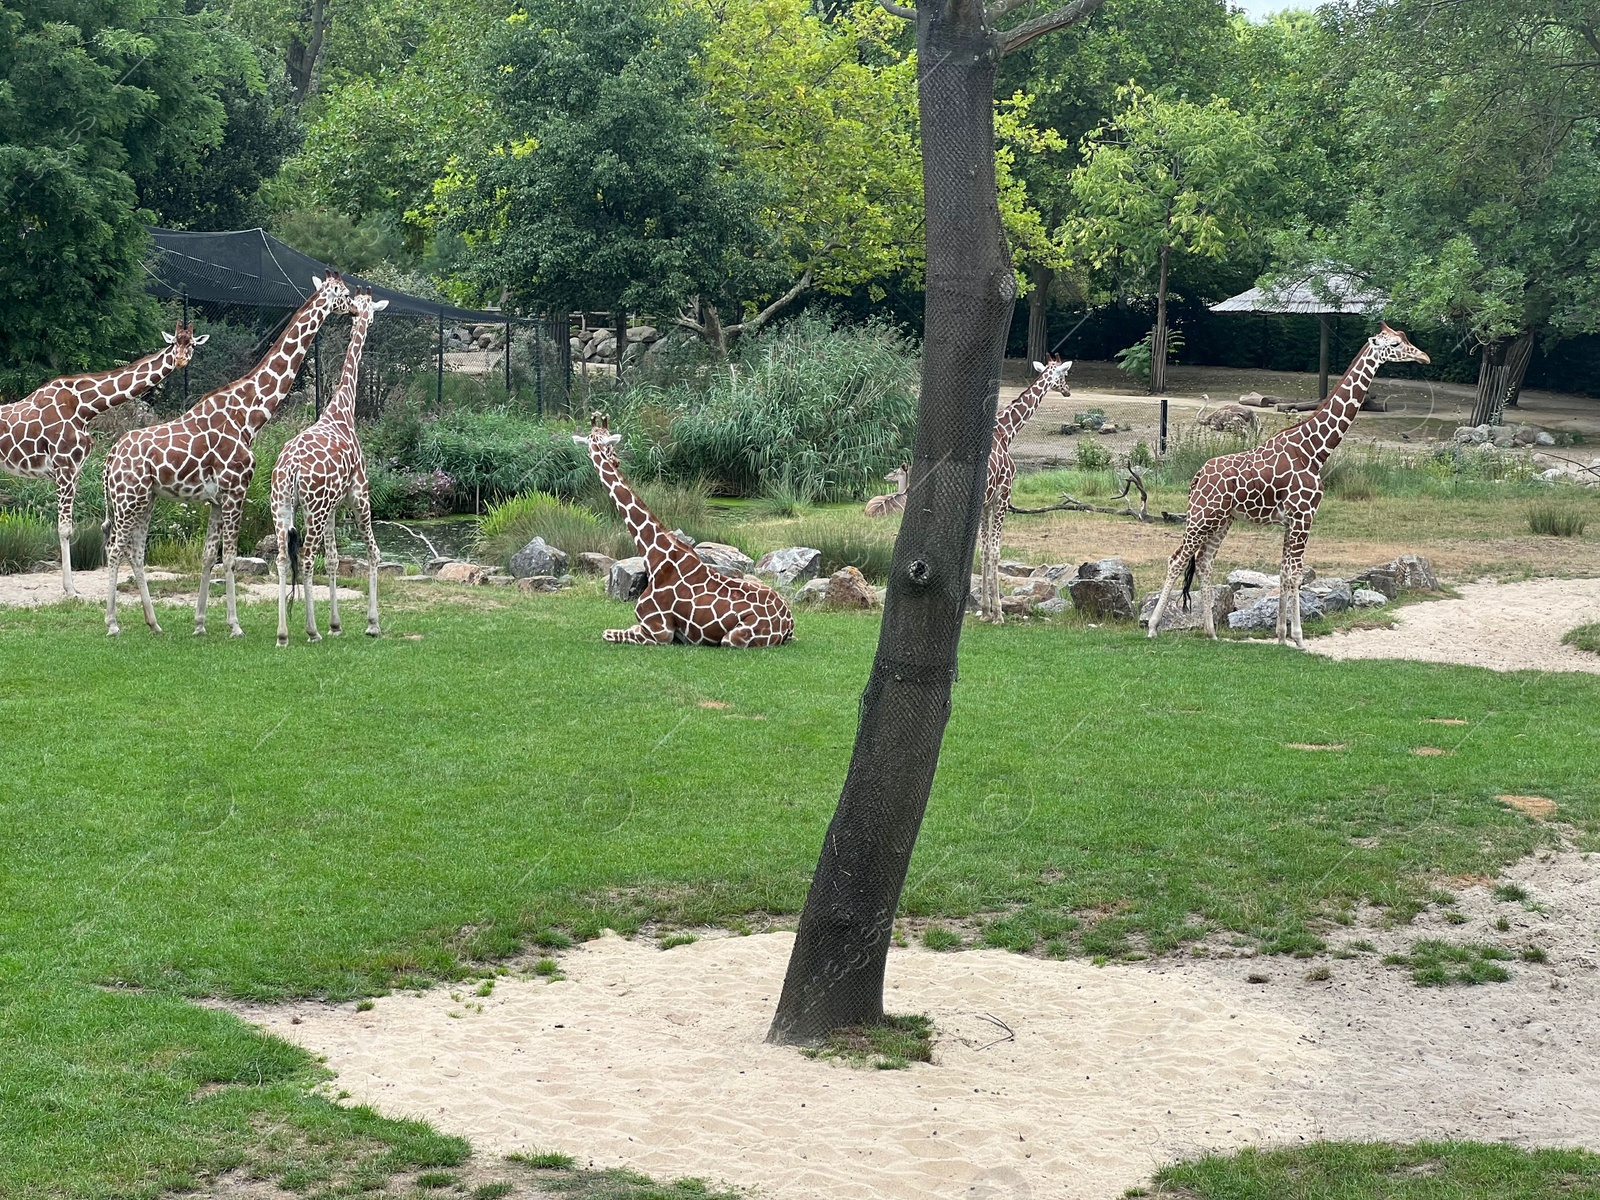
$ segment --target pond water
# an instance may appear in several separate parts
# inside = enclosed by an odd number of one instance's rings
[[[479,523],[477,516],[467,516],[401,521],[374,520],[374,532],[383,560],[416,563],[421,566],[434,557],[471,559]],[[351,541],[347,548],[351,554],[364,554],[364,546]],[[340,526],[341,542],[345,543],[354,530]]]

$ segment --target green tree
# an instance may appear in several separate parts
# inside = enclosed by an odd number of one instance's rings
[[[1184,100],[1167,101],[1131,84],[1120,92],[1125,105],[1113,119],[1085,137],[1082,162],[1069,181],[1077,207],[1064,232],[1069,243],[1096,269],[1115,263],[1120,271],[1153,289],[1158,310],[1151,336],[1151,391],[1164,393],[1168,346],[1167,299],[1173,253],[1219,259],[1249,233],[1253,215],[1260,210],[1271,163],[1255,125],[1219,97],[1204,105]],[[1165,438],[1165,406],[1161,434]]]
[[[515,303],[542,310],[603,309],[671,313],[694,296],[720,296],[770,268],[772,260],[750,252],[765,236],[757,218],[758,192],[714,135],[701,81],[692,68],[704,30],[667,0],[537,0],[502,23],[483,65],[496,126],[494,142],[461,163],[437,188],[441,228],[466,236],[471,280],[486,294],[504,288]]]
[[[153,337],[153,306],[145,299],[139,260],[147,245],[143,222],[154,215],[139,209],[135,178],[152,179],[165,163],[178,170],[196,166],[221,139],[227,110],[217,97],[238,48],[215,14],[191,11],[179,0],[10,0],[0,12],[0,290],[0,391],[15,395],[58,373],[110,364],[142,350]]]

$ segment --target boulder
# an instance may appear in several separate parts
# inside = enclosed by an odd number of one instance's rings
[[[1353,606],[1353,590],[1344,580],[1334,578],[1302,586],[1302,594],[1308,593],[1317,597],[1322,605],[1324,612],[1329,613],[1346,611]]]
[[[436,571],[436,576],[440,582],[458,583],[475,586],[483,583],[496,571],[492,567],[460,561],[447,561]]]
[[[644,557],[635,556],[614,562],[607,577],[606,593],[609,598],[622,601],[633,601],[641,596],[648,582],[648,574]]]
[[[1076,574],[1076,567],[1069,564],[1051,564],[1037,567],[1033,570],[1030,577],[1036,579],[1044,579],[1058,587],[1063,586],[1065,582]]]
[[[1237,609],[1229,614],[1227,619],[1229,627],[1236,630],[1275,630],[1281,596],[1277,594],[1271,594],[1256,601],[1247,608]],[[1302,622],[1324,616],[1324,610],[1319,599],[1302,587],[1299,598],[1299,609]]]
[[[1365,588],[1356,588],[1352,594],[1352,606],[1359,609],[1380,607],[1387,604],[1388,598],[1381,592]]]
[[[436,576],[441,569],[455,560],[445,558],[435,557],[427,560],[423,567],[424,573],[431,576]]]
[[[697,543],[696,539],[692,537],[680,529],[675,529],[670,531],[671,535],[683,543],[686,547],[693,548]]]
[[[613,336],[603,340],[597,339],[588,346],[586,353],[586,357],[592,360],[607,360],[615,358],[617,342]]]
[[[769,551],[754,564],[754,574],[766,581],[781,587],[790,588],[814,579],[819,573],[821,565],[821,550],[807,547],[790,547]]]
[[[608,575],[616,560],[607,555],[596,552],[580,552],[577,556],[577,569],[585,573],[597,575]]]
[[[1112,618],[1131,620],[1135,618],[1134,599],[1134,579],[1131,571],[1121,558],[1108,558],[1080,565],[1076,575],[1066,583],[1074,608],[1088,617],[1098,619]]]
[[[1180,592],[1175,589],[1161,620],[1159,631],[1199,629],[1203,627],[1203,607],[1199,593],[1192,593],[1189,608],[1184,608]],[[1234,610],[1236,590],[1232,584],[1225,583],[1213,587],[1213,603],[1214,625],[1221,625]],[[1140,606],[1138,624],[1147,629],[1160,595],[1159,590],[1145,596]]]
[[[1491,428],[1490,439],[1497,449],[1508,449],[1515,446],[1516,430],[1512,427],[1502,425]]]
[[[1233,608],[1240,609],[1247,607],[1270,594],[1276,594],[1278,585],[1274,584],[1271,588],[1257,587],[1234,587],[1233,596]]]
[[[1388,566],[1394,573],[1399,590],[1438,591],[1439,587],[1438,581],[1429,561],[1423,557],[1413,554],[1399,556]]]
[[[827,598],[829,587],[829,578],[813,578],[807,582],[795,592],[791,599],[792,604],[798,606],[804,606],[824,603]]]
[[[265,576],[268,572],[268,559],[263,556],[236,556],[234,560],[235,575],[252,576]],[[275,564],[276,554],[274,550],[273,559]]]
[[[1250,588],[1275,589],[1280,585],[1279,575],[1268,575],[1264,573],[1247,569],[1236,569],[1229,572],[1227,576],[1227,582],[1236,586]]]
[[[1541,430],[1536,433],[1534,441],[1536,445],[1547,446],[1554,446],[1556,443],[1556,439],[1551,433]]]
[[[659,334],[655,327],[647,325],[627,327],[627,338],[630,343],[648,342],[656,340]]]
[[[518,577],[515,581],[515,585],[519,591],[531,593],[536,592],[553,592],[561,590],[565,586],[570,586],[570,583],[563,583],[563,579],[570,581],[570,576],[559,577],[551,574],[540,574]]]
[[[273,533],[265,536],[259,540],[254,548],[254,556],[269,560],[276,560],[279,548],[277,536]]]
[[[1486,424],[1472,427],[1459,427],[1454,431],[1453,438],[1455,443],[1465,445],[1473,445],[1482,444],[1490,440],[1492,428]]]
[[[483,582],[485,585],[500,587],[509,587],[514,585],[517,581],[516,577],[508,574],[500,573],[496,573],[488,576]]]
[[[400,576],[404,575],[404,568],[403,564],[397,562],[383,561],[378,564],[378,570],[380,575],[385,575]]]
[[[540,576],[559,576],[566,573],[570,557],[563,551],[546,543],[542,537],[534,537],[530,542],[512,556],[509,563],[510,574],[517,578]]]
[[[1024,616],[1032,612],[1035,603],[1032,597],[1027,595],[1010,595],[1001,597],[1001,614],[1008,616]]]
[[[1026,597],[1036,604],[1055,599],[1059,596],[1059,589],[1048,580],[1035,578],[1027,580],[1013,589],[1011,595],[1019,597]]]
[[[694,545],[695,552],[704,563],[724,573],[737,577],[742,576],[755,566],[755,561],[735,546],[709,541],[704,541]]]
[[[855,566],[846,566],[829,577],[825,603],[830,608],[869,609],[875,606],[876,598],[871,588],[860,571]]]
[[[1369,590],[1380,594],[1387,600],[1392,600],[1398,595],[1399,587],[1393,563],[1369,569],[1352,578],[1350,582],[1353,588]]]
[[[1051,616],[1059,615],[1065,612],[1069,606],[1067,598],[1059,596],[1039,602],[1034,607],[1034,612],[1042,615]]]
[[[1031,576],[1034,569],[1032,565],[1018,560],[1006,560],[1002,559],[998,565],[999,572],[1004,575],[1026,578]]]

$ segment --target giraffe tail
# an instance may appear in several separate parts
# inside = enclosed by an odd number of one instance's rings
[[[1181,595],[1182,607],[1185,612],[1189,611],[1190,605],[1191,590],[1197,574],[1197,555],[1190,558],[1187,566]]]
[[[287,552],[290,560],[291,582],[287,602],[287,610],[292,614],[292,605],[300,583],[300,551],[302,539],[297,526],[291,525],[287,535]]]

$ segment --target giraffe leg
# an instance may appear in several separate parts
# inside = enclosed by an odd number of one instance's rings
[[[222,521],[221,538],[222,569],[225,579],[226,606],[230,637],[243,637],[243,631],[237,617],[235,561],[238,537],[243,515],[244,498],[241,494],[235,502],[225,504]]]
[[[123,509],[118,507],[108,494],[107,500],[108,518],[106,525],[106,566],[109,577],[109,586],[105,619],[107,628],[107,635],[114,637],[121,633],[116,617],[116,602],[120,562],[126,543],[126,533],[124,526]]]
[[[980,619],[997,624],[1003,624],[999,593],[998,568],[1001,535],[1000,519],[994,504],[985,504],[981,519],[981,548]]]
[[[322,640],[317,628],[314,607],[314,561],[317,547],[322,540],[322,523],[326,518],[324,513],[307,503],[305,510],[306,527],[305,536],[300,546],[301,562],[301,576],[304,593],[307,641],[316,642]]]
[[[211,575],[219,553],[221,534],[221,519],[220,506],[214,503],[209,506],[207,527],[202,554],[201,575],[196,605],[195,626],[194,632],[197,637],[206,634],[206,613]]]
[[[1304,553],[1309,537],[1309,527],[1292,527],[1286,533],[1280,592],[1280,631],[1283,624],[1284,605],[1288,604],[1289,633],[1296,647],[1301,650],[1305,649],[1299,600],[1304,567]]]
[[[288,546],[289,532],[293,528],[295,503],[291,483],[286,486],[280,483],[280,477],[275,471],[272,483],[272,508],[274,523],[274,534],[277,543],[278,605],[278,624],[276,644],[280,647],[288,646],[288,593],[292,575]]]
[[[162,629],[158,624],[144,571],[150,518],[150,514],[147,510],[142,515],[133,537],[130,555],[133,575],[139,589],[142,607],[147,625],[153,633],[161,633]]]
[[[1217,554],[1232,522],[1224,522],[1207,539],[1197,566],[1203,610],[1204,635],[1212,640],[1216,640],[1214,593],[1212,583],[1212,571]]]
[[[674,628],[670,613],[660,606],[647,589],[636,607],[638,622],[630,628],[605,630],[602,635],[603,640],[609,643],[653,644],[670,644],[674,639]]]
[[[369,590],[366,635],[377,638],[380,634],[378,608],[378,585],[380,554],[373,529],[370,501],[364,486],[352,490],[352,500],[358,525],[362,532],[367,549],[369,580]]]
[[[337,546],[335,512],[330,510],[324,533],[324,557],[329,576],[330,636],[341,636],[342,626],[338,610],[339,554]]]
[[[62,577],[64,593],[69,599],[79,596],[73,581],[71,554],[71,542],[74,526],[73,515],[77,477],[76,468],[69,465],[67,470],[58,470],[56,479],[58,506],[58,536],[60,548]]]
[[[1157,636],[1161,621],[1166,611],[1173,590],[1191,559],[1202,551],[1207,534],[1196,522],[1192,527],[1186,528],[1183,540],[1169,561],[1169,567],[1158,602],[1149,619],[1147,636],[1153,638]]]

